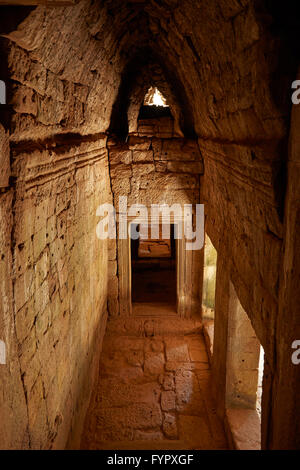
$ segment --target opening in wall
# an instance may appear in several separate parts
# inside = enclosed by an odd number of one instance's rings
[[[171,225],[170,239],[163,239],[163,227],[161,223],[158,228],[159,238],[152,238],[148,231],[148,225],[143,225],[131,224],[131,231],[139,232],[140,237],[136,239],[131,238],[131,263],[132,275],[131,279],[132,291],[131,297],[134,310],[141,312],[145,304],[159,303],[163,308],[161,311],[167,310],[176,313],[176,301],[177,297],[176,292],[176,245],[174,235],[174,224]]]
[[[207,346],[209,353],[210,359],[212,358],[213,350],[214,328],[215,297],[216,287],[217,252],[207,234],[205,234],[204,255],[203,283],[202,294],[202,316],[204,329],[203,329]]]
[[[167,101],[160,91],[156,88],[158,87],[153,87],[151,86],[145,96],[144,101],[144,106],[157,106],[168,107]]]
[[[258,382],[257,391],[256,408],[257,412],[261,418],[261,413],[262,393],[263,376],[264,368],[264,350],[262,346],[260,345],[259,363],[258,368]]]
[[[140,109],[138,120],[155,119],[165,118],[167,117],[171,118],[172,116],[170,108],[165,98],[159,90],[155,87],[150,87],[148,91],[145,96],[143,104]]]
[[[249,318],[242,306],[233,285],[230,281],[228,324],[227,356],[226,367],[226,394],[227,424],[233,447],[241,449],[261,449],[261,443],[260,422],[261,408],[262,383],[264,356],[264,351],[256,335]]]
[[[207,234],[205,235],[204,258],[203,287],[202,308],[202,313],[203,319],[214,320],[215,299],[216,279],[217,256],[217,252]]]

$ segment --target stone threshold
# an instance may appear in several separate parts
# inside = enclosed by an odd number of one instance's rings
[[[176,307],[167,303],[159,302],[155,302],[151,303],[147,302],[136,302],[132,304],[132,311],[133,317],[140,317],[138,316],[153,318],[157,317],[161,318],[170,317],[180,318],[180,317],[176,310]]]
[[[122,316],[115,318],[111,318],[108,323],[106,332],[106,336],[109,336],[117,334],[121,336],[145,337],[160,336],[177,336],[180,331],[180,335],[191,335],[200,334],[202,331],[202,324],[200,320],[186,319],[178,316],[171,317],[172,321],[170,321],[170,317],[148,316],[145,317],[141,315],[136,316],[132,315],[133,316]]]

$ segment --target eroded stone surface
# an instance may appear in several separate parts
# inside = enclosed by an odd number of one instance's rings
[[[123,320],[111,320],[108,325],[108,330],[104,340],[99,373],[99,380],[94,392],[87,417],[81,447],[85,449],[107,448],[111,445],[123,448],[139,449],[142,442],[149,442],[144,444],[148,449],[159,441],[167,448],[173,448],[169,441],[181,442],[184,448],[226,448],[226,441],[222,425],[205,397],[206,389],[202,389],[203,380],[209,380],[210,376],[205,348],[204,339],[201,333],[193,334],[193,329],[188,330],[188,324],[193,328],[193,321],[178,320],[178,331],[165,331],[162,335],[145,336],[139,322],[151,322],[154,332],[157,318],[140,320],[131,317],[130,335],[123,333]],[[196,358],[207,364],[207,371],[199,370],[194,366],[198,363],[190,359],[190,352],[196,349],[202,356]],[[169,351],[173,351],[172,358],[178,360],[173,365],[172,372],[166,369]],[[138,355],[139,361],[136,365],[132,363],[132,356]],[[185,324],[186,335],[181,334]],[[114,327],[110,330],[110,322],[114,322]]]
[[[213,369],[215,380],[214,392],[222,409],[225,399],[228,284],[230,278],[266,353],[265,398],[262,427],[264,447],[298,448],[299,444],[297,385],[300,371],[290,361],[291,343],[298,336],[299,276],[299,196],[299,124],[298,113],[290,120],[290,88],[298,63],[298,52],[294,64],[291,52],[298,40],[288,41],[297,21],[292,13],[290,26],[284,4],[277,9],[274,2],[223,0],[138,2],[82,0],[67,8],[47,8],[42,6],[26,11],[17,31],[10,31],[4,15],[7,48],[3,58],[10,87],[8,108],[2,108],[5,127],[0,126],[1,246],[1,334],[9,352],[9,365],[3,367],[1,421],[6,423],[0,439],[2,448],[64,448],[70,435],[69,445],[76,445],[73,435],[83,413],[102,336],[95,331],[104,328],[108,280],[110,289],[108,308],[113,317],[119,314],[116,244],[100,248],[93,237],[96,222],[95,209],[102,202],[111,202],[109,191],[111,181],[104,165],[98,161],[100,133],[108,131],[114,106],[118,123],[128,118],[129,132],[146,134],[147,138],[129,139],[129,149],[110,149],[111,169],[112,188],[115,193],[130,194],[133,181],[138,182],[140,194],[133,192],[131,200],[156,201],[165,195],[166,201],[199,202],[199,190],[206,209],[206,229],[218,252],[218,282]],[[170,102],[174,118],[159,122],[137,122],[140,105],[152,79]],[[142,356],[132,353],[128,359],[127,376],[137,381],[143,377]],[[187,361],[181,367],[196,374],[203,385],[209,367],[200,360],[191,367]],[[156,63],[139,67],[142,54],[155,63],[151,50],[163,61],[170,84]],[[155,324],[146,329],[149,339],[166,327]],[[194,178],[203,164],[205,171],[198,187]],[[177,364],[168,360],[164,370],[175,373]],[[129,334],[136,324],[122,325],[122,334]],[[146,163],[133,163],[133,151]],[[171,142],[176,134],[182,138],[185,134],[190,138]],[[284,191],[286,165],[288,169],[287,192]],[[130,82],[130,89],[122,96],[125,82]],[[151,139],[151,133],[160,133],[160,139]],[[290,151],[286,144],[291,128]],[[192,358],[200,354],[193,348]],[[161,193],[165,183],[169,191]],[[136,84],[127,78],[136,77]]]

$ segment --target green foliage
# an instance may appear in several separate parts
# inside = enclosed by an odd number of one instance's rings
[[[217,252],[211,242],[208,236],[206,235],[205,245],[204,264],[203,294],[203,303],[206,307],[210,308],[214,308],[215,304],[215,294],[216,274]]]

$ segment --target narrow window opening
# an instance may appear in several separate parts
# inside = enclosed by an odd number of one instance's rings
[[[158,89],[159,88],[153,87],[151,86],[145,96],[144,101],[144,106],[152,106],[169,107],[167,103],[166,99],[163,95]]]
[[[213,350],[214,328],[215,306],[216,279],[217,259],[217,252],[207,234],[205,235],[204,256],[203,285],[202,292],[202,316],[203,320],[204,334],[208,350],[210,355],[210,359],[212,358]]]
[[[257,391],[256,408],[257,412],[261,418],[261,413],[262,393],[263,378],[264,366],[264,350],[262,346],[260,345],[259,363],[258,366],[258,382]]]
[[[202,305],[202,309],[203,319],[208,320],[214,320],[215,302],[216,278],[217,256],[217,252],[207,234],[205,235],[204,258],[203,288]]]
[[[171,110],[168,104],[166,99],[159,90],[155,87],[150,87],[148,91],[145,96],[144,100],[139,112],[138,120],[144,120],[166,118],[172,118]]]
[[[229,296],[229,305],[227,351],[226,374],[226,399],[227,417],[233,438],[239,445],[241,449],[248,448],[251,442],[251,448],[259,449],[261,445],[260,425],[261,413],[262,384],[264,361],[264,351],[258,339],[247,314],[241,304],[232,283],[230,283]]]

